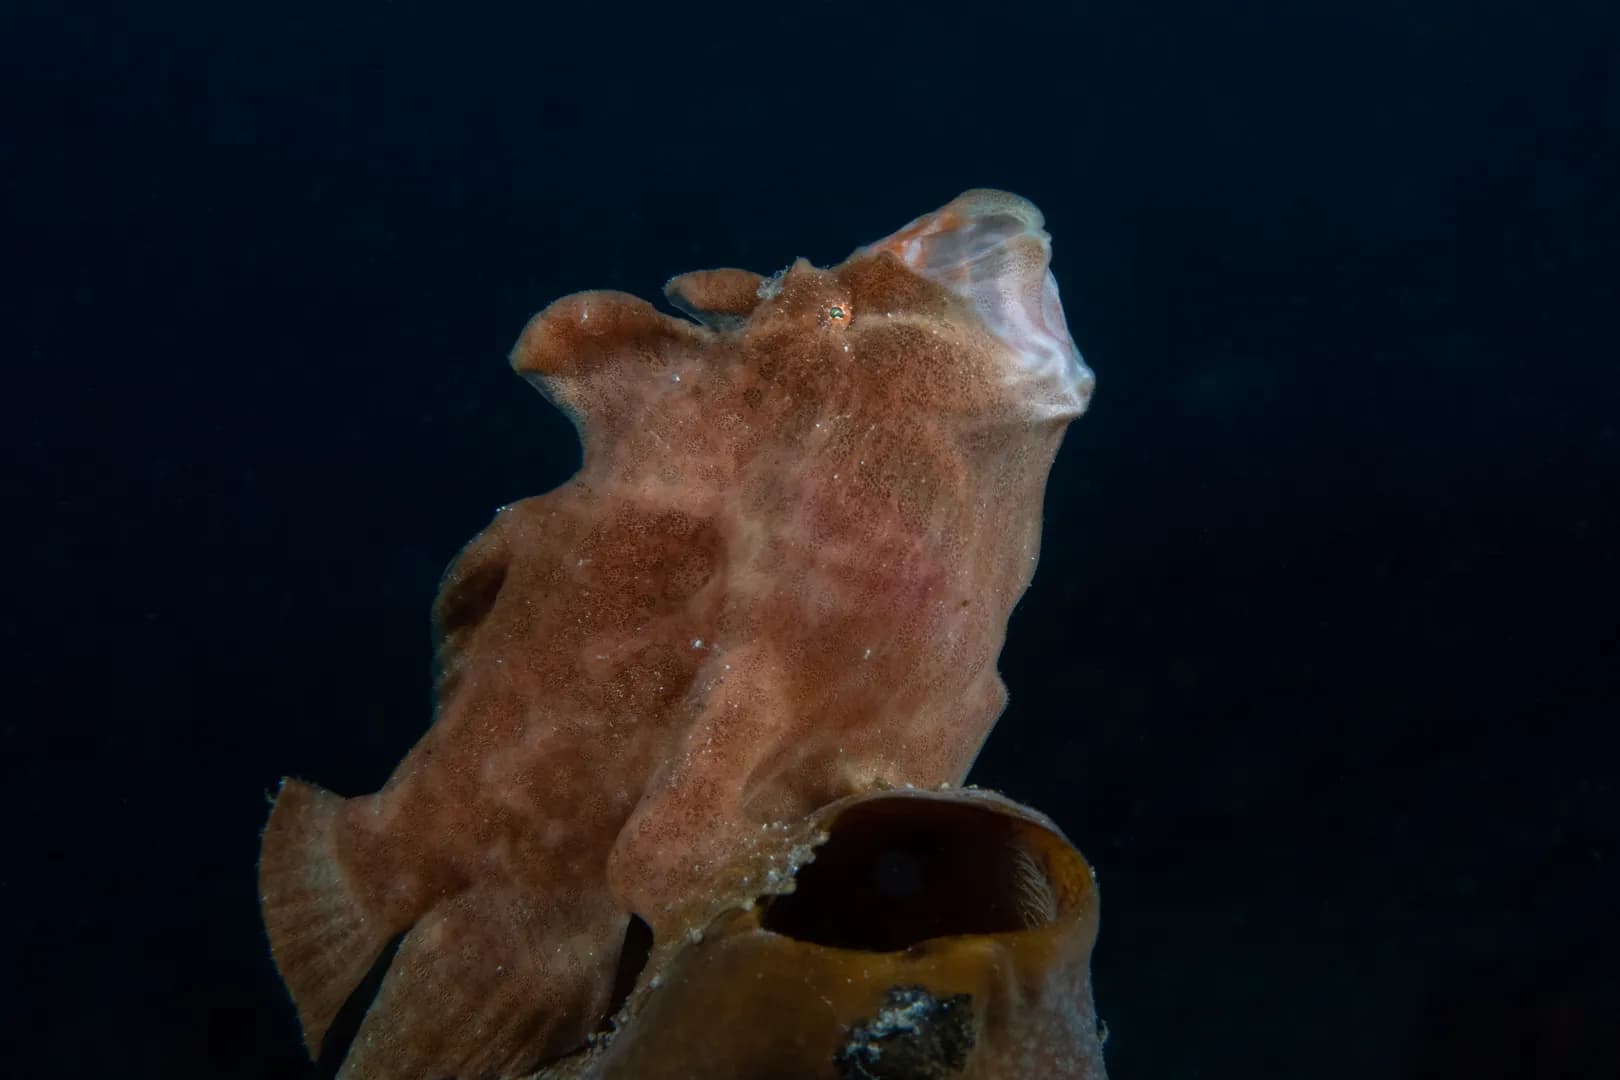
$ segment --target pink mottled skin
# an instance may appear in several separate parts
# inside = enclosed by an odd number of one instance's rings
[[[646,919],[660,942],[685,932],[720,866],[748,850],[768,823],[798,820],[841,796],[883,785],[931,786],[961,781],[1006,700],[995,665],[1010,610],[1035,569],[1044,480],[1066,423],[1084,409],[1092,382],[1064,327],[1038,211],[1015,196],[976,190],[826,271],[801,261],[774,280],[732,269],[680,276],[665,291],[697,323],[665,315],[633,296],[598,291],[562,298],[531,320],[513,352],[513,365],[574,418],[584,441],[584,466],[559,490],[506,507],[448,570],[436,608],[442,670],[436,721],[378,794],[345,800],[300,781],[286,781],[266,831],[260,883],[273,949],[313,1047],[391,936],[406,935],[343,1067],[346,1077],[513,1076],[580,1045],[607,1010],[621,940],[632,913]]]

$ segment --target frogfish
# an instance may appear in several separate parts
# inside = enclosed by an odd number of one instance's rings
[[[398,942],[339,1073],[345,1078],[521,1077],[589,1046],[609,1028],[627,939],[642,927],[658,950],[688,943],[730,900],[739,868],[786,877],[810,855],[785,860],[780,839],[842,799],[960,785],[1007,699],[996,665],[1009,615],[1036,568],[1045,480],[1067,424],[1086,409],[1094,382],[1067,330],[1040,212],[1019,196],[975,189],[824,270],[801,259],[771,277],[733,268],[680,274],[664,290],[679,317],[623,292],[587,291],[556,300],[527,323],[511,354],[511,365],[572,419],[583,445],[583,465],[561,488],[502,508],[445,572],[434,607],[437,667],[435,720],[377,793],[346,798],[297,778],[282,781],[262,837],[259,891],[271,949],[313,1053],[357,987]],[[1031,911],[1052,905],[1011,859],[1009,873]]]

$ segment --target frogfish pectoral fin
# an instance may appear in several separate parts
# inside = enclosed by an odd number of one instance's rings
[[[612,995],[613,965],[602,962],[623,940],[627,918],[605,897],[539,901],[531,893],[492,882],[468,883],[456,890],[431,890],[414,909],[384,901],[370,863],[345,865],[345,798],[291,778],[283,784],[264,834],[260,866],[260,895],[274,959],[293,998],[311,1055],[318,1056],[334,1020],[394,936],[405,935],[346,1055],[339,1076],[345,1080],[390,1080],[408,1077],[505,1077],[522,1075],[542,1060],[579,1047],[600,1021]]]

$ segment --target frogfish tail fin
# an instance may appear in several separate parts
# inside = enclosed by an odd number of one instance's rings
[[[329,1027],[353,990],[362,981],[396,930],[368,914],[337,858],[336,833],[346,799],[312,784],[290,778],[284,779],[262,837],[259,876],[261,906],[274,960],[294,1001],[310,1055],[318,1055]]]

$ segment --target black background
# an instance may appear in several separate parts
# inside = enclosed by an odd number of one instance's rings
[[[652,296],[672,273],[722,264],[774,271],[799,254],[825,265],[973,185],[1014,189],[1045,210],[1072,331],[1099,377],[1093,408],[1070,432],[1048,490],[1044,559],[1002,657],[1013,698],[973,777],[1051,812],[1098,867],[1105,903],[1095,982],[1114,1078],[1620,1076],[1620,789],[1615,752],[1620,450],[1616,245],[1620,235],[1620,26],[1614,5],[1321,0],[1234,5],[1112,2],[974,7],[493,5],[9,5],[0,25],[0,241],[5,249],[3,434],[19,472],[7,485],[5,787],[6,1070],[17,1075],[312,1077],[258,925],[253,869],[266,792],[287,771],[353,795],[374,789],[429,720],[427,610],[440,568],[500,504],[557,485],[578,462],[570,427],[506,370],[504,355],[528,315],[565,291],[608,286]]]

